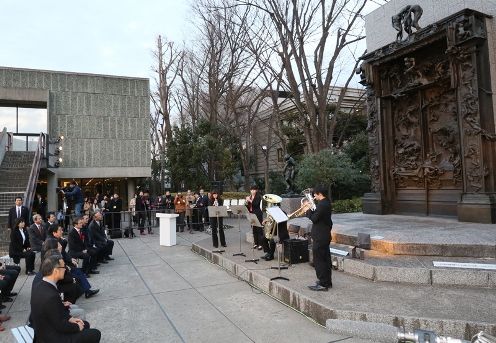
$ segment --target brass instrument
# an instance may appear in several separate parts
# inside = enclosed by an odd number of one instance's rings
[[[299,208],[290,214],[288,215],[288,219],[299,217],[305,214],[308,209],[311,209],[313,212],[316,208],[315,199],[312,195],[312,189],[308,188],[303,191],[302,194],[305,197],[301,199],[301,204],[300,208]]]
[[[277,227],[277,224],[273,218],[268,214],[267,215],[267,216],[263,223],[264,227],[264,233],[265,237],[269,240],[273,239],[274,234]],[[282,202],[282,198],[280,196],[273,194],[267,194],[263,195],[263,200],[264,200],[268,203],[268,207],[270,207],[274,205]]]

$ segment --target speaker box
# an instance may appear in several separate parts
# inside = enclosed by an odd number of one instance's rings
[[[284,261],[290,264],[295,264],[307,262],[309,261],[308,240],[293,239],[289,239],[284,241]]]

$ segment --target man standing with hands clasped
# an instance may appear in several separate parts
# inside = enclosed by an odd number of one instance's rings
[[[313,261],[316,273],[318,279],[315,285],[307,286],[314,291],[326,291],[330,288],[332,288],[330,248],[330,235],[332,227],[332,218],[331,220],[332,210],[331,203],[328,197],[328,193],[326,187],[320,185],[315,187],[313,191],[315,198],[318,202],[315,211],[308,210],[307,217],[311,220],[313,224],[311,232],[312,242]]]

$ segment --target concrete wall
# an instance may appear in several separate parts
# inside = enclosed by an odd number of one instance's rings
[[[64,177],[72,177],[72,171],[78,170],[78,177],[97,177],[101,176],[132,177],[144,177],[150,175],[149,130],[149,79],[86,74],[0,67],[0,86],[3,90],[2,94],[16,94],[32,90],[48,90],[49,94],[47,105],[48,111],[48,132],[51,137],[65,136],[63,143],[63,163],[59,169],[54,171]],[[9,101],[8,96],[4,96],[0,101]]]
[[[396,0],[391,1],[375,10],[365,17],[366,39],[368,52],[371,52],[379,48],[395,41],[397,31],[394,30],[391,24],[391,17],[399,12],[403,6],[417,4],[423,8],[423,14],[419,22],[420,27],[424,27],[466,8],[469,8],[490,15],[496,15],[496,0]]]

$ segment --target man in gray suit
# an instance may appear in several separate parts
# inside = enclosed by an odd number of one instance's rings
[[[32,251],[37,252],[41,252],[41,249],[46,237],[46,233],[44,228],[42,224],[42,219],[41,215],[37,214],[33,216],[33,224],[29,227],[28,231],[29,239]]]

